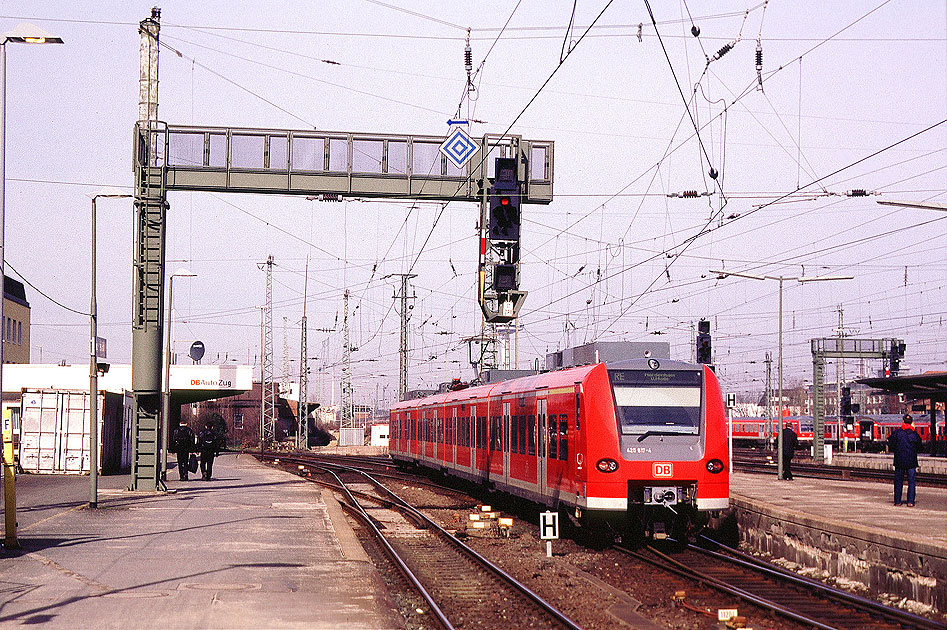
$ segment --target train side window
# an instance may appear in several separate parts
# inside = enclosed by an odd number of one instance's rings
[[[568,453],[568,418],[567,414],[560,414],[559,419],[559,432],[560,436],[559,443],[559,459],[563,461],[568,461],[569,458]]]
[[[531,413],[528,417],[527,429],[528,433],[527,438],[527,445],[528,453],[531,457],[536,455],[536,416]]]
[[[557,448],[558,444],[557,435],[557,429],[556,414],[549,414],[547,422],[548,424],[548,457],[551,459],[557,459]]]
[[[520,415],[519,418],[520,429],[519,432],[519,441],[518,450],[520,454],[526,454],[526,444],[527,419],[526,415]]]
[[[512,453],[516,453],[519,440],[519,429],[518,416],[511,416],[510,419],[510,452]]]

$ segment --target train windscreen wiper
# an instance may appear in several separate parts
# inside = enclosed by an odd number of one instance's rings
[[[680,431],[662,431],[650,430],[638,436],[637,441],[640,442],[648,437],[653,436],[672,436],[677,435],[688,434]]]

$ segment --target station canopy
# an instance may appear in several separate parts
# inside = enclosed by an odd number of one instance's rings
[[[928,399],[939,402],[947,402],[947,372],[928,372],[918,375],[909,375],[892,377],[859,379],[857,382],[873,388],[896,394],[904,394],[905,398],[916,399]]]

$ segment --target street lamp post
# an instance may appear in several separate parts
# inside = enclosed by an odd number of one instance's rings
[[[62,44],[63,40],[31,24],[21,23],[15,29],[0,36],[0,328],[5,333],[3,304],[5,291],[5,251],[4,240],[5,218],[5,140],[6,118],[5,108],[6,102],[6,43],[44,44]],[[0,392],[2,392],[3,337],[0,333]]]
[[[170,374],[172,343],[172,329],[173,281],[175,277],[193,277],[197,275],[186,269],[179,269],[169,277],[168,320],[168,324],[165,363],[165,376],[163,397],[161,431],[161,481],[167,481],[167,448],[169,436],[170,410]],[[178,462],[179,467],[182,462]]]
[[[783,438],[784,420],[783,405],[784,401],[783,394],[783,286],[785,280],[795,280],[801,283],[819,281],[846,280],[853,279],[853,276],[822,276],[812,277],[764,276],[721,270],[710,270],[710,273],[718,274],[718,277],[734,276],[757,280],[778,280],[779,284],[778,339],[778,395],[777,452],[778,479],[783,480]]]
[[[91,228],[91,287],[90,310],[90,435],[89,439],[90,459],[90,489],[89,508],[97,508],[98,428],[98,377],[99,371],[97,343],[96,258],[96,201],[98,197],[113,198],[128,198],[133,196],[110,190],[104,189],[91,195],[92,203]]]

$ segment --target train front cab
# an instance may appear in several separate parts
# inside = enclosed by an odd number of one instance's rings
[[[586,489],[587,521],[593,524],[600,519],[613,517],[616,511],[624,511],[625,525],[632,537],[663,537],[670,534],[679,539],[685,537],[691,528],[704,522],[710,513],[727,507],[729,503],[728,451],[724,408],[718,382],[708,367],[669,360],[638,359],[607,364],[607,369],[593,371],[584,385],[588,460]]]

